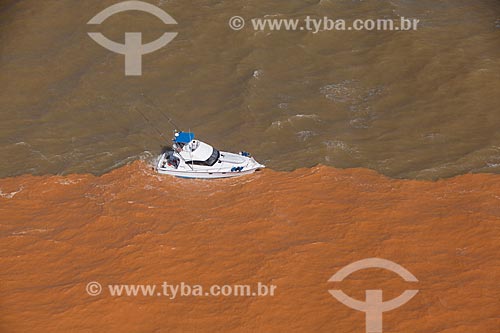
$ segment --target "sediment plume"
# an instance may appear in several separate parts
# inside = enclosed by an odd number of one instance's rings
[[[384,300],[390,300],[409,288],[420,292],[404,306],[383,314],[384,332],[498,332],[500,325],[500,253],[500,175],[469,174],[433,182],[391,179],[366,169],[337,169],[321,166],[288,172],[262,171],[252,176],[214,181],[185,180],[156,175],[145,162],[135,162],[100,176],[76,174],[64,176],[24,176],[0,179],[0,281],[0,332],[349,332],[365,332],[365,313],[348,308],[332,297],[327,290],[340,289],[355,299],[364,300],[366,289],[382,289]],[[275,296],[192,296],[171,298],[157,296],[110,296],[106,286],[112,284],[160,285],[165,281],[170,284],[211,285],[271,284],[276,286]],[[364,258],[383,258],[396,262],[414,274],[419,282],[406,282],[394,273],[379,269],[370,269],[354,273],[341,282],[328,282],[329,278],[344,266]],[[104,286],[101,295],[90,297],[85,288],[93,280]]]

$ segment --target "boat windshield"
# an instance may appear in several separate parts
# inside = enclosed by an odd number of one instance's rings
[[[213,166],[219,159],[220,155],[220,153],[217,149],[213,148],[213,151],[210,157],[205,161],[205,165],[209,166]]]
[[[207,160],[203,161],[186,161],[187,164],[191,164],[203,166],[213,166],[219,160],[220,156],[220,152],[216,149],[214,148],[212,153],[210,157]]]

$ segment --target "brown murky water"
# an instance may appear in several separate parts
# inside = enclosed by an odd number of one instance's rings
[[[227,150],[248,150],[267,165],[280,171],[323,164],[339,167],[366,167],[394,177],[439,178],[470,172],[500,172],[500,94],[499,25],[500,5],[499,1],[397,1],[149,1],[166,11],[180,23],[166,30],[179,32],[178,37],[165,48],[144,57],[143,77],[124,77],[124,58],[101,47],[87,36],[87,32],[99,31],[112,40],[122,42],[126,31],[143,31],[145,41],[152,41],[165,32],[165,26],[156,17],[140,12],[128,12],[113,16],[97,27],[85,25],[90,18],[116,1],[15,0],[2,2],[0,13],[1,28],[0,99],[2,118],[0,129],[0,175],[90,172],[99,174],[151,152],[157,153],[162,140],[135,109],[141,110],[169,137],[172,130],[161,114],[141,97],[142,92],[158,104],[184,128],[194,130],[200,138]],[[419,31],[407,32],[275,32],[256,32],[247,27],[241,31],[232,31],[227,20],[235,14],[245,18],[266,17],[299,18],[310,16],[351,19],[415,17],[421,20]]]

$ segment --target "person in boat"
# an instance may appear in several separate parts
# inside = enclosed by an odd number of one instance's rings
[[[167,160],[168,166],[172,166],[177,169],[179,165],[180,161],[179,158],[175,157],[173,151],[169,151],[167,156]]]
[[[174,145],[174,149],[179,153],[182,151],[185,144],[181,143],[177,143]]]

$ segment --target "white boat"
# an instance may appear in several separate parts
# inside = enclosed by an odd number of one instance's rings
[[[195,139],[195,135],[190,132],[176,132],[173,141],[172,147],[166,148],[158,158],[156,169],[158,173],[170,175],[183,178],[196,178],[205,179],[226,178],[251,174],[266,167],[259,163],[245,151],[238,154],[220,151],[210,145]]]

